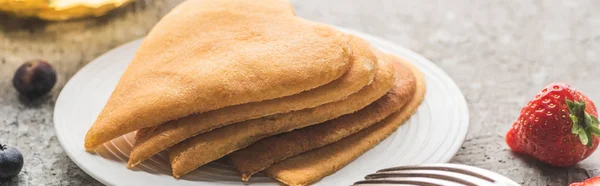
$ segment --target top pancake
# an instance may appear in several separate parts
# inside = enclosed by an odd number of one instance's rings
[[[229,106],[278,98],[295,94],[324,85],[340,77],[349,69],[350,63],[346,37],[332,28],[295,17],[289,2],[280,0],[188,0],[171,11],[152,30],[144,41],[97,119],[88,132],[85,139],[85,147],[88,151],[109,140],[132,131],[161,124],[165,122],[194,114],[218,109]]]
[[[365,41],[359,38],[353,36],[349,36],[349,51],[352,65],[348,71],[343,76],[336,80],[325,85],[297,94],[280,98],[226,107],[221,109],[216,110],[190,116],[169,122],[155,127],[140,129],[136,134],[136,143],[130,154],[129,159],[128,167],[132,167],[155,154],[190,137],[224,126],[237,122],[248,120],[275,114],[282,113],[315,107],[326,103],[335,102],[344,99],[351,94],[357,92],[372,81],[376,71],[376,66],[377,59],[374,53],[370,49],[370,45]]]

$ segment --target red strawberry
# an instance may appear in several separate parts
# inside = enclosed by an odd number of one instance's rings
[[[600,184],[600,176],[596,177],[590,178],[582,182],[573,183],[568,186],[599,186]]]
[[[578,91],[571,88],[568,84],[560,83],[555,83],[547,86],[538,94],[522,109],[519,117],[508,132],[506,136],[506,142],[513,151],[531,156],[545,163],[553,166],[564,167],[573,165],[586,158],[593,153],[598,146],[600,134],[598,115],[595,105],[585,96]]]

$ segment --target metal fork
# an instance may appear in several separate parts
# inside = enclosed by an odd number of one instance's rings
[[[519,186],[519,184],[499,174],[483,169],[471,166],[456,164],[426,164],[428,165],[410,166],[403,166],[384,169],[380,170],[373,174],[367,175],[363,181],[359,181],[354,184],[356,186],[366,186],[371,185],[375,186],[384,184],[407,185],[440,186],[515,186]]]

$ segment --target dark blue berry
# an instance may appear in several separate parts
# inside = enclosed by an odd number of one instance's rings
[[[13,147],[9,147],[5,145],[0,144],[0,179],[3,179],[13,177],[19,174],[23,166],[23,157],[21,153],[17,149]]]
[[[55,70],[51,65],[44,61],[39,60],[35,60],[26,63],[19,67],[15,73],[13,79],[13,84],[16,89],[23,95],[28,98],[32,99],[43,95],[47,93],[52,89],[55,84],[57,79]]]

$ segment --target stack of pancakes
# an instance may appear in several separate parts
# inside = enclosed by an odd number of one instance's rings
[[[86,135],[85,148],[91,152],[98,146],[124,134],[136,131],[136,141],[127,166],[131,168],[163,150],[167,149],[174,176],[178,178],[203,165],[226,156],[241,174],[242,180],[247,180],[255,173],[262,171],[287,185],[305,185],[316,181],[342,168],[394,132],[417,108],[424,96],[425,88],[423,75],[407,61],[378,51],[362,39],[343,33],[325,25],[298,18],[289,2],[282,0],[188,0],[171,11],[152,30],[142,44],[99,116]]]

